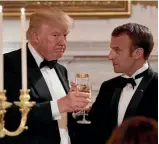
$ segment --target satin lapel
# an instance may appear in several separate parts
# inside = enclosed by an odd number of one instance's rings
[[[139,104],[144,95],[144,93],[146,89],[150,83],[153,77],[153,73],[154,74],[152,70],[149,68],[146,75],[144,76],[136,91],[131,100],[126,111],[124,118],[125,119],[131,116],[135,116],[136,115],[136,111]]]
[[[52,98],[46,83],[39,68],[36,63],[36,62],[31,53],[28,48],[27,50],[28,66],[28,81],[31,88],[31,89],[34,88],[35,88],[36,92],[37,92],[39,97],[41,98],[39,99],[48,100],[52,100]]]
[[[55,70],[59,78],[66,93],[67,94],[69,90],[69,87],[66,80],[64,78],[64,74],[63,76],[61,70],[63,69],[60,69],[59,65],[58,67],[58,64],[55,65]]]
[[[122,90],[121,88],[115,88],[112,98],[110,107],[111,107],[112,120],[114,120],[117,125],[118,111],[118,105],[120,97]]]

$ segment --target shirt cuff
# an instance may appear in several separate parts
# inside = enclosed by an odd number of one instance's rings
[[[58,120],[61,119],[61,114],[60,114],[57,102],[57,100],[53,100],[55,101],[50,101],[51,108],[52,114],[54,120]]]

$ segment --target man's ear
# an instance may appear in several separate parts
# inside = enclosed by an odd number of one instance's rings
[[[32,41],[33,41],[38,44],[39,42],[39,40],[38,33],[33,31],[31,33]]]
[[[142,57],[144,57],[144,52],[143,48],[138,48],[133,51],[133,55],[132,55],[134,59],[138,59]]]

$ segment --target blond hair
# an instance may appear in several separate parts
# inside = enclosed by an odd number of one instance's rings
[[[29,41],[31,32],[41,27],[41,25],[45,24],[49,25],[50,24],[54,24],[60,26],[66,30],[66,31],[70,31],[71,27],[72,29],[73,23],[73,19],[66,13],[58,8],[49,8],[51,7],[47,8],[40,9],[36,11],[32,14],[30,18],[29,27],[27,31],[27,38]]]

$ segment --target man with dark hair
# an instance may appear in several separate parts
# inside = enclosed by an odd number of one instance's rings
[[[105,144],[114,129],[119,125],[125,120],[130,117],[137,116],[142,116],[149,117],[153,119],[158,120],[158,74],[151,69],[147,62],[147,60],[153,48],[154,44],[153,37],[149,29],[142,25],[134,23],[128,23],[117,27],[113,30],[110,45],[110,52],[108,57],[112,62],[114,68],[114,72],[118,73],[122,73],[122,75],[106,81],[101,85],[100,90],[95,102],[92,107],[89,114],[89,119],[93,122],[89,126],[89,132],[87,132],[87,136],[90,144]]]

